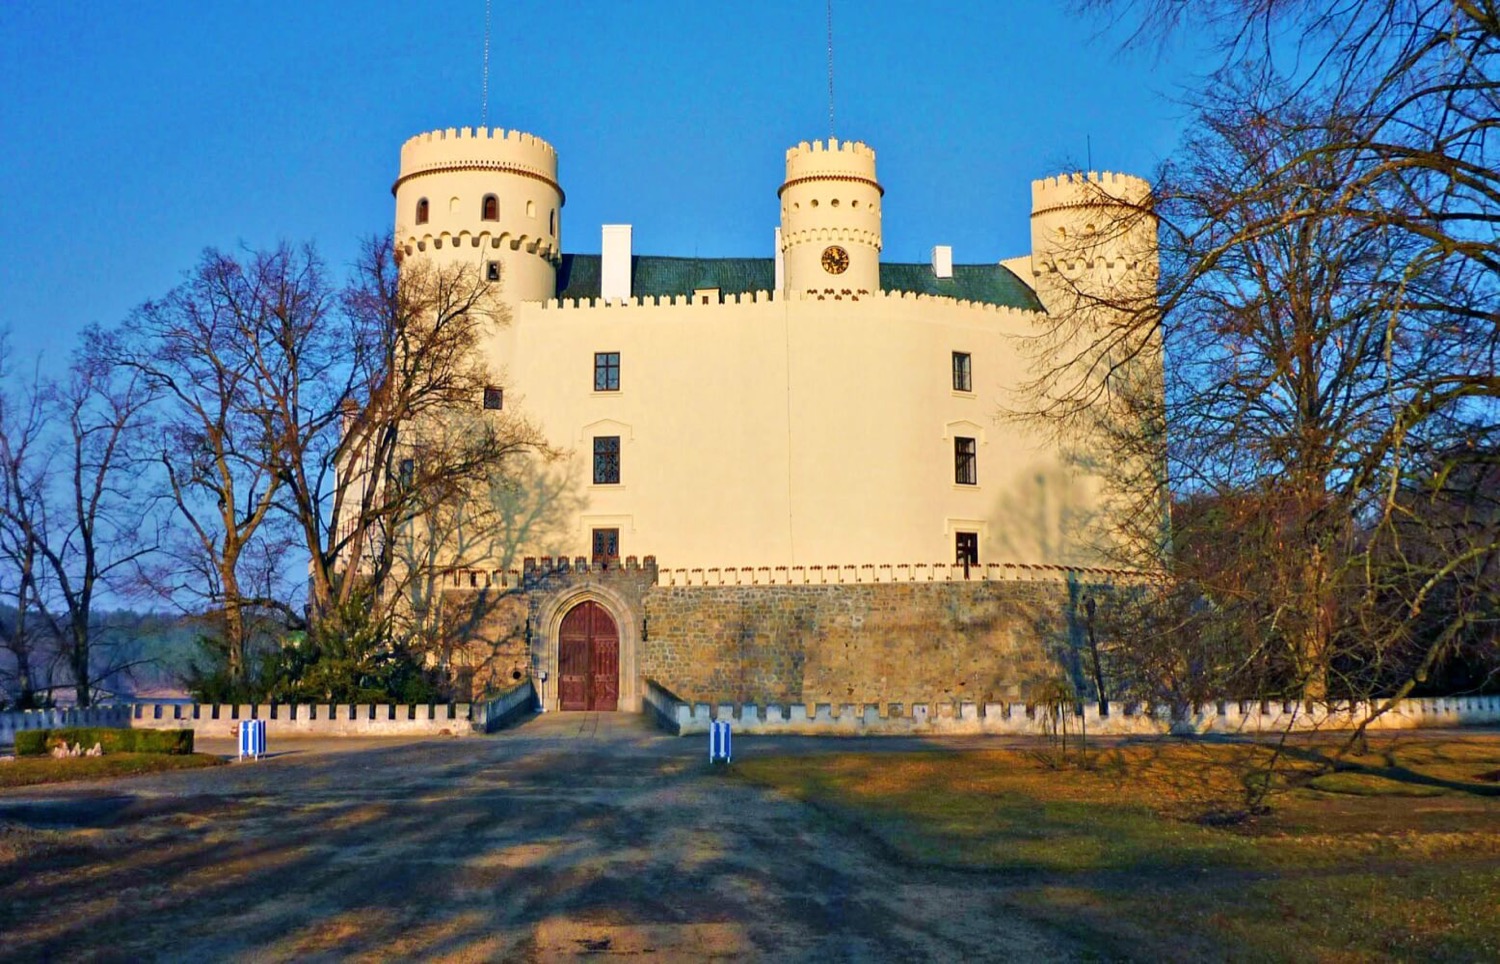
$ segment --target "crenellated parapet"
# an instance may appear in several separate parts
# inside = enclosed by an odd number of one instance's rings
[[[540,302],[540,308],[551,311],[604,311],[626,313],[642,309],[659,310],[663,308],[690,311],[698,315],[720,313],[730,317],[743,306],[808,302],[843,301],[890,307],[903,304],[941,306],[949,309],[1005,319],[1018,327],[1034,320],[1036,313],[1010,306],[924,293],[854,289],[841,284],[832,284],[824,287],[779,292],[761,291],[726,294],[721,301],[705,305],[684,294],[668,296],[638,296],[625,299],[584,298],[548,299]]]
[[[1032,216],[1048,213],[1056,208],[1083,208],[1115,205],[1140,206],[1147,202],[1151,194],[1151,187],[1148,181],[1132,175],[1107,171],[1101,173],[1092,171],[1068,173],[1032,181]]]
[[[462,169],[504,171],[536,178],[549,184],[562,194],[557,178],[558,165],[556,151],[548,142],[532,134],[514,130],[463,127],[425,132],[409,139],[402,145],[400,175],[392,188],[393,195],[404,180],[425,174]]]
[[[405,256],[412,256],[420,252],[449,250],[458,251],[469,248],[497,251],[523,251],[555,262],[562,255],[555,238],[542,234],[537,235],[513,234],[507,231],[496,233],[485,231],[474,232],[464,231],[453,233],[447,231],[437,234],[431,232],[419,233],[413,232],[398,240],[398,245]]]

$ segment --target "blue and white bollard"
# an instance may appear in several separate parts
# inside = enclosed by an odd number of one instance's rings
[[[242,721],[239,726],[239,759],[243,760],[247,756],[257,760],[266,753],[266,724],[264,720],[251,719]]]
[[[731,736],[731,728],[728,720],[715,720],[710,723],[709,761],[711,765],[721,759],[726,763],[732,762]]]

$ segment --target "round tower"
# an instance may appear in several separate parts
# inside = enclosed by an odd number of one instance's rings
[[[543,139],[518,131],[468,127],[427,132],[409,139],[401,149],[400,173],[392,189],[396,204],[395,237],[398,258],[428,257],[440,265],[470,263],[487,279],[501,283],[501,299],[511,302],[545,300],[556,296],[556,269],[560,259],[561,209],[566,198],[557,178],[556,150]]]
[[[1150,206],[1150,184],[1141,178],[1110,172],[1080,172],[1034,181],[1031,221],[1033,285],[1046,310],[1052,314],[1084,308],[1132,310],[1142,298],[1154,298],[1158,274],[1157,222]]]
[[[784,287],[791,292],[836,290],[870,294],[879,291],[879,256],[881,248],[881,202],[883,190],[876,178],[875,152],[862,142],[803,142],[786,152],[786,178],[779,191],[781,207],[781,253],[784,265]]]

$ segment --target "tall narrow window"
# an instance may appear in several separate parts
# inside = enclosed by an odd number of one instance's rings
[[[619,558],[619,528],[594,528],[592,532],[592,563],[597,564],[613,562]]]
[[[410,458],[400,460],[398,467],[398,482],[403,487],[409,487],[412,483],[414,479],[414,460]]]
[[[952,370],[953,390],[961,392],[972,392],[971,354],[963,352],[952,352]]]
[[[620,352],[596,352],[594,356],[594,391],[618,391],[620,387]]]
[[[487,410],[501,410],[503,407],[503,390],[498,387],[491,386],[484,389],[483,398],[483,408]]]
[[[486,271],[485,276],[487,281],[492,282],[498,282],[501,278],[501,266],[499,261],[488,261],[486,265]]]
[[[596,436],[594,440],[594,456],[593,479],[594,484],[618,484],[620,480],[620,436]]]
[[[549,215],[549,234],[556,235],[557,231],[556,222],[556,208],[550,210]]]
[[[978,532],[958,532],[955,534],[956,540],[956,563],[960,565],[977,565],[979,561],[979,548]]]
[[[955,480],[957,484],[973,485],[977,484],[977,469],[976,465],[977,451],[975,438],[955,437],[954,442],[955,464]]]
[[[417,224],[426,224],[429,220],[429,200],[425,197],[418,200],[416,207],[415,219]]]
[[[498,198],[493,194],[484,196],[482,204],[482,220],[493,221],[498,220]]]

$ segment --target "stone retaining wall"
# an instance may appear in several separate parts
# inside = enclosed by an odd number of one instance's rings
[[[1085,639],[1081,610],[1089,594],[1103,600],[1109,589],[1061,579],[1028,582],[969,580],[819,584],[655,586],[644,598],[647,634],[640,647],[640,673],[688,700],[717,699],[761,703],[968,701],[977,703],[1026,699],[1036,683],[1063,673],[1082,685],[1088,678],[1077,670]]]

